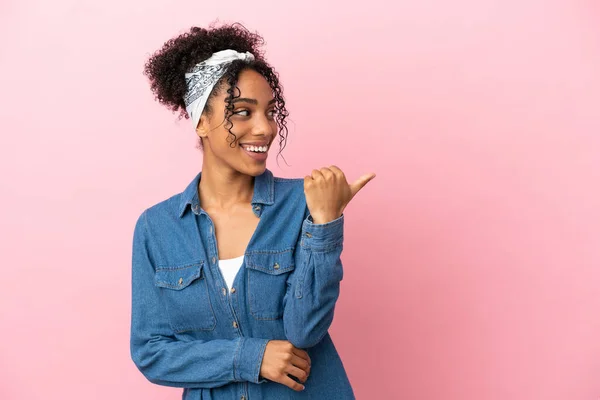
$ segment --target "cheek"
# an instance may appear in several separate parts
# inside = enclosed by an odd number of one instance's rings
[[[226,120],[220,128],[218,133],[213,140],[219,141],[219,147],[225,148],[230,146],[233,141],[237,141],[240,137],[243,132],[243,125],[236,121],[231,125]]]
[[[237,147],[237,142],[233,143],[235,138],[224,128],[219,130],[219,132],[214,131],[210,138],[210,146],[213,153],[221,157],[228,157]],[[231,131],[235,133],[235,129]],[[239,137],[238,135],[235,136]]]

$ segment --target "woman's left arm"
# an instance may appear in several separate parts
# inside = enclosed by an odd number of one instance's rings
[[[295,259],[296,268],[290,279],[290,285],[284,300],[284,328],[287,339],[297,348],[308,348],[317,345],[327,332],[333,320],[335,304],[339,296],[340,283],[343,277],[341,257],[343,242],[344,209],[357,192],[376,176],[373,174],[366,174],[350,185],[347,182],[344,174],[338,167],[333,166],[312,171],[312,175],[304,177],[304,190],[306,198],[307,209],[310,214],[304,220],[300,237],[296,246]]]
[[[286,337],[293,345],[299,348],[308,348],[318,344],[327,332],[333,320],[335,304],[339,296],[340,290],[340,283],[343,277],[343,270],[341,258],[343,243],[343,231],[344,215],[332,221],[324,224],[314,224],[310,215],[303,222],[302,232],[295,251],[295,262],[296,268],[290,279],[290,285],[284,301],[284,326]]]

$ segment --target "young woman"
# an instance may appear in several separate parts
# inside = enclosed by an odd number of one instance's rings
[[[328,399],[353,399],[354,395],[340,358],[328,333],[342,278],[343,211],[351,199],[375,174],[366,175],[349,185],[342,171],[334,166],[315,170],[303,179],[276,178],[266,167],[267,154],[276,138],[284,148],[287,135],[285,119],[288,114],[277,75],[258,51],[263,39],[239,25],[235,24],[209,29],[195,28],[169,41],[144,66],[153,91],[161,103],[191,119],[203,151],[202,170],[182,192],[145,210],[139,218],[134,231],[132,270],[131,356],[137,367],[152,383],[183,388],[183,399]]]

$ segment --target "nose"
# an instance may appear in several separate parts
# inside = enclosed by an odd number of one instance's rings
[[[277,127],[276,123],[272,120],[268,119],[266,115],[260,115],[254,114],[256,115],[255,120],[253,125],[252,134],[256,136],[261,136],[270,138],[274,137],[276,133]]]

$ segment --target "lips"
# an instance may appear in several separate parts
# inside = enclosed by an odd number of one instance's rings
[[[240,143],[240,146],[246,148],[251,146],[258,147],[269,147],[269,144],[271,143],[264,141],[266,142],[260,142],[244,143]]]
[[[255,152],[248,150],[242,146],[239,147],[241,147],[243,152],[251,158],[257,161],[264,161],[267,159],[268,155],[268,149],[264,152]]]
[[[264,152],[269,150],[269,149],[268,145],[261,146],[251,145],[246,145],[242,146],[239,146],[246,150],[251,151],[251,150],[256,151]]]

